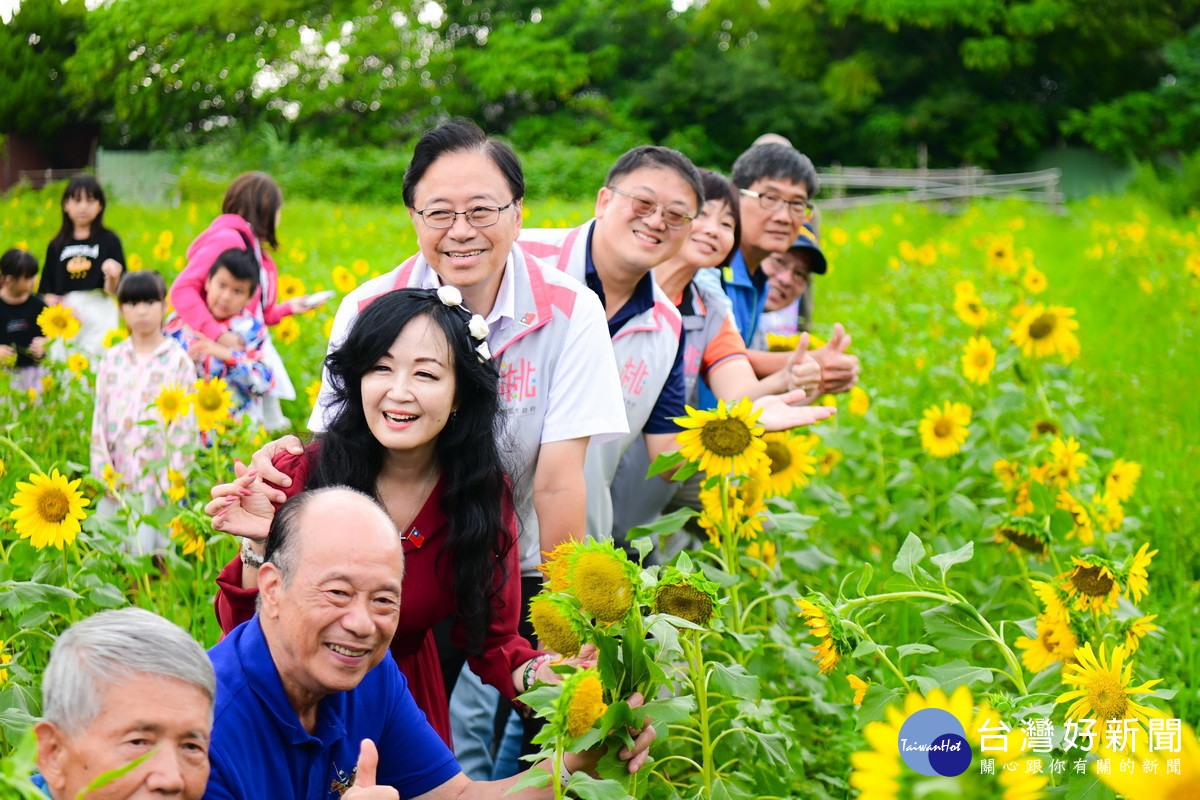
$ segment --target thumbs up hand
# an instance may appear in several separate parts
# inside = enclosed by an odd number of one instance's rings
[[[807,332],[801,334],[797,347],[789,356],[784,369],[786,388],[789,390],[802,389],[809,400],[814,399],[821,381],[821,366],[812,355],[808,353],[809,336]]]
[[[836,323],[832,337],[825,346],[817,350],[812,351],[811,355],[820,365],[821,370],[820,393],[839,393],[846,392],[857,383],[860,365],[858,358],[845,352],[852,340],[841,323]]]
[[[342,800],[399,800],[399,793],[395,788],[388,786],[376,786],[376,776],[378,765],[378,751],[372,740],[364,739],[361,744],[359,760],[356,768],[353,786],[342,796]]]

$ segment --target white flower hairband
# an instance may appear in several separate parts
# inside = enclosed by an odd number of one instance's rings
[[[481,362],[489,360],[491,356],[489,347],[485,340],[490,330],[489,326],[485,319],[479,314],[472,314],[468,322],[468,330],[470,334],[479,344],[475,350]],[[463,307],[463,298],[461,293],[456,287],[449,285],[442,285],[436,292],[438,298],[444,305],[452,307]]]

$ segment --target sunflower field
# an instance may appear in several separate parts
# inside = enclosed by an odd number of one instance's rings
[[[684,450],[657,467],[705,475],[699,511],[666,517],[646,532],[660,537],[691,530],[697,544],[667,565],[642,568],[610,545],[589,542],[554,553],[532,619],[544,641],[566,654],[594,644],[600,667],[525,697],[549,722],[538,739],[546,755],[590,746],[649,715],[660,731],[650,768],[632,779],[606,760],[597,779],[575,774],[566,792],[580,797],[727,798],[1183,798],[1200,796],[1196,631],[1200,547],[1192,532],[1200,475],[1197,313],[1200,308],[1200,219],[1171,217],[1125,195],[1074,202],[1062,212],[1015,202],[991,202],[947,209],[905,206],[826,214],[821,235],[831,269],[816,282],[816,336],[845,323],[864,368],[858,388],[820,401],[838,405],[840,414],[808,429],[764,435],[744,403],[690,414]],[[219,634],[211,604],[215,575],[236,550],[199,512],[209,489],[268,437],[265,431],[227,423],[221,385],[166,386],[156,402],[156,425],[193,413],[209,444],[189,448],[183,470],[160,464],[171,505],[145,514],[125,489],[129,476],[86,474],[95,365],[71,349],[71,320],[46,317],[59,354],[39,389],[16,389],[0,374],[0,754],[13,752],[39,709],[38,677],[56,632],[99,609],[134,603],[176,620],[209,647]],[[329,288],[343,294],[415,252],[415,235],[403,209],[299,201],[285,205],[279,254],[284,298]],[[183,267],[185,247],[217,213],[215,196],[166,209],[110,205],[105,222],[123,238],[131,269],[158,269],[169,280]],[[336,300],[273,329],[299,397],[283,407],[300,431],[312,403]],[[40,254],[59,223],[58,190],[4,196],[0,241]],[[903,744],[926,711],[962,741],[949,768],[927,753],[919,770]],[[543,201],[524,210],[529,226],[568,226],[587,219],[589,202]],[[121,547],[141,523],[169,531],[173,543],[159,560]],[[117,499],[115,515],[92,513],[105,494]],[[636,689],[650,699],[640,710],[623,702]]]

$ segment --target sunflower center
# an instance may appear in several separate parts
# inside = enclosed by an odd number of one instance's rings
[[[1029,327],[1029,334],[1032,339],[1043,339],[1049,337],[1055,330],[1057,323],[1057,316],[1052,313],[1044,313],[1032,322]]]
[[[934,423],[933,430],[934,434],[939,438],[946,438],[950,437],[953,431],[954,427],[953,421],[944,417],[939,419]]]
[[[1077,567],[1071,577],[1071,584],[1082,594],[1095,597],[1106,596],[1112,590],[1114,583],[1113,579],[1104,568],[1097,566]]]
[[[67,517],[70,507],[69,498],[59,489],[50,489],[42,493],[37,500],[37,508],[38,514],[42,519],[51,524],[59,524]]]
[[[977,351],[974,360],[976,366],[982,368],[987,366],[989,362],[989,355],[983,351]]]
[[[766,451],[770,461],[770,472],[773,474],[778,474],[788,469],[792,462],[792,457],[790,451],[785,443],[776,441],[768,441]]]
[[[1099,672],[1094,674],[1088,689],[1088,699],[1091,707],[1099,718],[1106,720],[1124,718],[1129,702],[1123,686],[1116,676],[1107,672]]]
[[[735,419],[719,419],[706,422],[701,431],[701,440],[705,448],[718,456],[733,457],[746,451],[751,441],[751,434],[749,429],[742,421]]]
[[[1059,431],[1058,427],[1054,422],[1043,420],[1038,420],[1034,425],[1034,431],[1036,435],[1051,434],[1057,435]]]
[[[203,410],[211,412],[217,411],[221,406],[221,398],[219,394],[214,392],[205,392],[198,395],[196,402]]]
[[[1045,547],[1042,541],[1035,536],[1015,528],[1004,528],[1000,531],[1004,537],[1015,545],[1030,552],[1041,553],[1045,552]]]

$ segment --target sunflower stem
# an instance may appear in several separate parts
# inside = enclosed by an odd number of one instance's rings
[[[889,669],[900,680],[906,691],[912,691],[913,687],[907,678],[894,662],[887,656],[884,649],[881,647],[874,652]],[[855,632],[861,639],[872,643],[878,645],[865,629],[855,623],[846,620],[845,622],[849,627],[853,628]]]
[[[712,787],[715,780],[713,751],[715,743],[712,739],[707,687],[708,681],[700,639],[700,631],[692,630],[686,638],[690,677],[697,703],[698,713],[698,730],[701,741],[701,774],[704,790],[701,796],[712,797]]]
[[[45,474],[43,470],[32,457],[27,454],[15,441],[8,437],[4,436],[0,436],[0,444],[6,444],[27,462],[34,471],[40,474]]]

